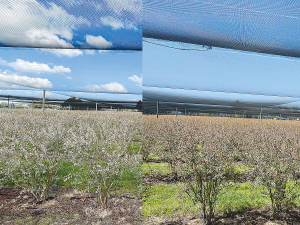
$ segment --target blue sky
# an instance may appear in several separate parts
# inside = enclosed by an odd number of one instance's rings
[[[0,95],[10,95],[36,97],[42,97],[42,90],[46,90],[46,97],[67,99],[65,98],[75,96],[82,98],[97,100],[127,100],[137,101],[141,99],[142,87],[142,52],[138,51],[125,51],[85,50],[73,49],[67,50],[33,49],[11,48],[0,48]]]
[[[212,102],[234,102],[238,100],[244,103],[262,103],[266,105],[270,103],[275,105],[280,104],[291,107],[300,107],[300,94],[299,90],[300,84],[300,59],[288,57],[270,55],[218,48],[213,48],[207,51],[186,51],[168,48],[144,42],[143,47],[143,97],[154,100],[163,99],[167,101],[194,103],[200,103],[208,100]],[[183,48],[187,46],[179,43],[158,41],[154,39],[145,39],[161,44],[163,43],[168,46]],[[273,97],[275,96],[291,96],[289,97]],[[155,88],[157,87],[167,87],[165,88]],[[203,48],[198,47],[199,50]]]
[[[74,48],[97,49],[118,49],[141,50],[142,46],[141,8],[142,0],[95,0],[91,1],[79,0],[74,1],[64,0],[59,1],[51,0],[6,0],[0,2],[0,46],[27,47],[66,48],[70,49]]]

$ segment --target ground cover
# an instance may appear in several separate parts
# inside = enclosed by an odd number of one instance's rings
[[[299,218],[300,192],[297,173],[299,169],[299,144],[298,137],[300,129],[300,124],[296,121],[265,121],[261,123],[257,120],[177,116],[162,116],[158,117],[143,115],[144,138],[143,143],[144,152],[143,179],[143,212],[145,224],[204,224],[203,211],[203,202],[201,196],[205,198],[204,192],[198,196],[198,201],[194,201],[197,193],[187,195],[187,187],[194,191],[217,190],[216,205],[212,205],[214,212],[208,223],[215,224],[265,224],[273,222],[279,224],[298,224]],[[205,189],[207,184],[214,184],[212,178],[217,176],[220,181],[219,189]],[[201,180],[205,183],[195,189],[193,185],[200,185]],[[213,169],[204,165],[211,165]],[[199,175],[204,177],[199,180]],[[279,200],[283,203],[278,205]]]
[[[132,112],[103,112],[69,111],[46,111],[45,115],[40,112],[9,110],[0,110],[0,117],[0,198],[0,224],[110,224],[141,224],[141,218],[141,148],[141,114]]]

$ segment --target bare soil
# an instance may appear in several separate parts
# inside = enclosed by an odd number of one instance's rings
[[[89,194],[81,194],[70,188],[55,187],[51,190],[49,198],[42,202],[37,202],[32,194],[28,193],[21,193],[21,188],[0,188],[0,224],[82,224],[142,224],[142,200],[140,196],[134,196],[127,194],[111,196],[108,202],[108,208],[104,209],[96,204],[95,197]]]
[[[228,214],[221,214],[216,216],[215,221],[212,222],[211,225],[300,225],[300,209],[286,209],[282,211],[281,215],[281,219],[277,220],[273,219],[271,215],[269,209],[264,209],[254,210],[243,212],[239,212]],[[145,218],[143,225],[204,225],[202,217],[198,215],[194,216],[186,216],[182,215],[177,217],[165,217]]]

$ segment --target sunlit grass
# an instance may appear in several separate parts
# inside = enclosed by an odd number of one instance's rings
[[[155,174],[160,175],[165,175],[169,173],[170,173],[168,163],[144,163],[142,166],[142,174],[145,175]]]

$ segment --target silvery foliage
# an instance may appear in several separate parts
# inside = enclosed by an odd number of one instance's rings
[[[153,134],[158,141],[152,142],[154,146],[151,146],[151,151],[171,164],[171,171],[183,181],[185,191],[196,206],[197,205],[202,212],[206,222],[210,223],[214,217],[216,202],[222,188],[229,184],[228,176],[233,175],[233,158],[229,146],[228,140],[229,135],[222,121],[211,120],[207,118],[202,120],[198,118],[181,116],[175,117],[162,116],[157,119],[149,118],[146,115],[143,121],[145,126],[149,126],[146,130],[152,131],[154,127],[159,134]],[[164,148],[158,151],[159,147]]]
[[[116,117],[109,113],[104,119],[106,121],[95,123],[91,120],[89,124],[83,132],[82,140],[79,147],[77,149],[77,161],[82,169],[87,168],[91,175],[92,179],[84,180],[85,184],[84,185],[87,191],[96,193],[96,199],[99,204],[106,208],[112,187],[120,178],[125,171],[135,171],[140,170],[140,161],[138,155],[130,155],[128,151],[134,138],[141,132],[141,114],[138,114],[134,119],[132,116],[124,114],[122,117]]]
[[[135,156],[130,156],[124,153],[119,161],[116,157],[128,147],[132,137],[141,132],[141,115],[136,113],[122,112],[84,112],[80,111],[56,112],[48,112],[43,116],[40,111],[6,111],[2,110],[0,114],[0,164],[1,168],[0,173],[6,177],[10,177],[17,187],[22,187],[25,192],[29,191],[36,197],[37,201],[41,201],[47,198],[50,189],[58,178],[57,172],[61,169],[64,161],[70,161],[75,165],[86,165],[86,163],[100,167],[97,171],[104,171],[111,176],[112,168],[120,167],[121,163],[131,163],[136,162]],[[76,175],[74,171],[65,177],[65,181]],[[97,162],[101,154],[102,160],[100,164]],[[116,134],[123,133],[123,138]],[[95,166],[91,166],[91,171]]]
[[[292,122],[286,123],[283,121],[276,121],[276,123],[272,124],[266,122],[262,124],[256,124],[256,127],[248,126],[252,128],[252,134],[247,136],[244,141],[248,147],[246,153],[250,167],[249,170],[251,178],[259,184],[264,186],[267,190],[267,195],[269,195],[271,202],[272,213],[274,218],[279,218],[283,206],[291,206],[294,204],[294,200],[298,197],[297,190],[299,187],[299,183],[297,177],[297,172],[300,168],[300,148],[299,141],[300,130],[299,124]],[[287,185],[289,181],[291,185]]]

